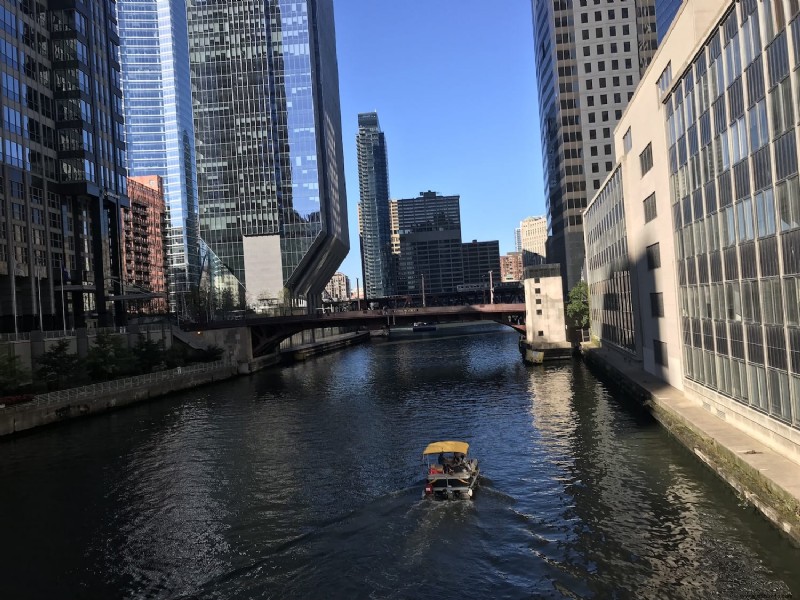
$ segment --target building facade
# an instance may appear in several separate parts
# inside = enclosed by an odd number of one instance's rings
[[[797,457],[797,431],[800,426],[800,332],[799,300],[800,195],[797,150],[800,139],[800,2],[685,0],[616,132],[634,306],[638,303],[636,356],[646,369],[779,451]],[[609,178],[595,202],[613,193],[616,175]],[[601,237],[619,237],[607,224],[599,223]]]
[[[186,3],[182,0],[120,0],[117,4],[121,50],[128,174],[133,177],[156,175],[162,177],[167,211],[167,247],[169,270],[168,277],[171,308],[175,309],[178,295],[198,285],[200,264],[195,146],[189,66]]]
[[[391,232],[389,198],[388,162],[385,136],[380,127],[377,112],[358,114],[357,147],[360,197],[359,208],[359,225],[362,266],[365,294],[367,298],[381,298],[395,295],[395,280],[391,246]]]
[[[397,226],[399,241],[397,293],[401,295],[421,296],[424,288],[426,294],[455,293],[457,285],[462,284],[463,272],[460,212],[460,196],[440,196],[436,192],[428,191],[415,198],[397,200]]]
[[[522,281],[523,272],[522,253],[520,252],[512,252],[505,255],[500,256],[500,263],[501,281],[508,282]]]
[[[538,264],[542,264],[546,262],[546,249],[548,234],[546,217],[542,216],[535,216],[526,218],[520,222],[520,226],[517,230],[518,247],[517,251],[522,253],[523,266],[530,266]]]
[[[658,44],[660,44],[666,34],[678,11],[683,0],[656,0],[655,4],[656,26]]]
[[[610,175],[599,193],[591,202],[584,214],[585,240],[590,313],[590,326],[592,335],[631,354],[636,352],[636,332],[631,281],[631,266],[627,243],[628,232],[626,228],[622,175],[621,169],[617,168]]]
[[[281,299],[312,308],[349,250],[333,5],[332,0],[279,0],[267,3],[248,0],[232,3],[211,3],[189,0],[187,4],[197,158],[198,194],[201,238],[235,278],[235,292],[241,305],[262,307]]]
[[[541,142],[549,235],[547,253],[547,262],[562,264],[565,293],[580,280],[584,264],[583,211],[615,162],[612,140],[612,132],[656,49],[655,11],[654,0],[638,0],[623,4],[601,4],[585,0],[555,3],[548,0],[532,0],[537,80],[539,95]]]
[[[0,1],[3,29],[0,72],[2,78],[3,132],[0,196],[0,329],[6,332],[104,325],[125,322],[120,304],[111,300],[121,292],[121,208],[127,206],[124,139],[122,123],[118,35],[114,1],[62,2],[58,4]]]
[[[344,273],[336,272],[331,279],[325,289],[328,297],[331,301],[337,302],[347,300],[350,298],[350,280]]]
[[[123,209],[123,234],[124,240],[122,258],[124,273],[124,286],[123,293],[129,312],[163,313],[167,311],[168,286],[167,281],[167,255],[166,250],[167,226],[163,179],[156,175],[133,177],[128,178],[128,193],[130,204],[128,208]]]
[[[462,244],[463,284],[470,284],[484,283],[489,284],[499,284],[501,280],[499,241],[474,241]]]

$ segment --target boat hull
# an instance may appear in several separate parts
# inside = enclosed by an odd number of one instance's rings
[[[471,499],[478,482],[479,470],[476,460],[466,471],[445,473],[443,472],[429,472],[427,478],[423,496],[432,499],[445,500]]]

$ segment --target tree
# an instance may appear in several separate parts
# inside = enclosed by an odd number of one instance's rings
[[[122,342],[120,338],[110,333],[102,332],[95,337],[95,345],[89,350],[86,363],[90,377],[96,381],[105,381],[134,374],[136,369],[136,357]]]
[[[19,391],[29,380],[29,374],[19,363],[19,357],[15,354],[11,352],[5,352],[0,355],[0,396],[13,394]]]
[[[567,311],[567,315],[572,321],[574,326],[583,329],[587,329],[590,323],[588,297],[588,287],[585,281],[579,281],[570,291],[568,295]]]
[[[74,385],[80,382],[82,369],[82,360],[75,354],[69,352],[69,340],[62,339],[36,359],[36,375],[39,381],[45,383],[48,390],[58,390],[69,386],[70,382]]]
[[[164,344],[163,340],[156,341],[148,339],[140,334],[137,346],[132,350],[135,357],[138,370],[141,373],[151,373],[156,367],[164,362]]]

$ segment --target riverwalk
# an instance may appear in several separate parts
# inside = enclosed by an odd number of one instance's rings
[[[584,345],[582,351],[587,364],[603,373],[601,378],[637,397],[645,403],[659,422],[716,473],[737,491],[739,495],[757,509],[796,544],[800,546],[800,465],[712,413],[700,403],[689,398],[682,392],[643,370],[636,362],[626,360],[615,351]]]
[[[0,399],[0,436],[10,435],[40,427],[118,409],[125,406],[151,400],[172,393],[247,374],[278,365],[285,360],[304,360],[310,357],[334,351],[369,339],[369,332],[357,332],[330,336],[311,342],[287,347],[274,354],[244,363],[229,359],[208,363],[203,363],[80,387],[40,394],[26,402],[4,405]]]

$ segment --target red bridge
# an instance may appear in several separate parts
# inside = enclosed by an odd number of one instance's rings
[[[218,321],[202,324],[192,324],[188,328],[199,331],[240,327],[246,327],[250,329],[252,341],[252,352],[254,357],[262,356],[275,350],[282,341],[304,330],[331,327],[350,327],[374,330],[397,327],[407,327],[419,322],[432,323],[449,323],[483,321],[493,321],[510,327],[524,334],[525,305],[521,303],[514,304],[492,304],[384,309],[326,313],[317,315],[261,316],[248,316],[243,319]]]

